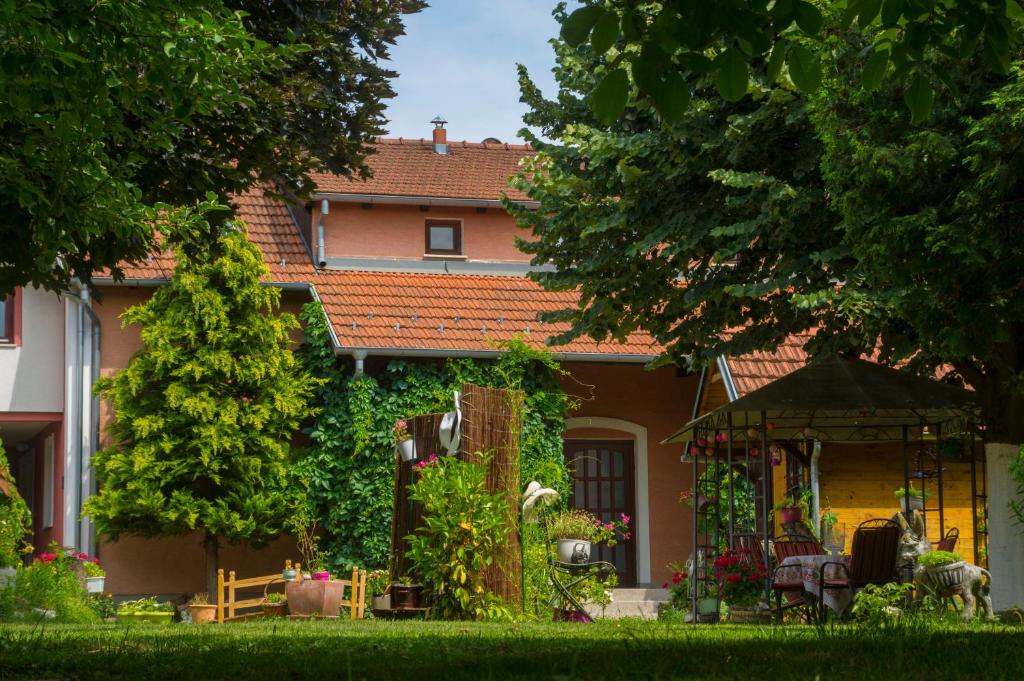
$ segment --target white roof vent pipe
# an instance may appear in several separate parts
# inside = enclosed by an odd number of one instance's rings
[[[317,226],[317,266],[320,268],[326,267],[325,231],[324,226],[324,216],[329,215],[329,201],[323,198],[321,205],[320,217]]]
[[[433,147],[433,151],[438,154],[446,155],[448,152],[445,124],[448,122],[439,115],[430,121],[434,126],[432,138]]]

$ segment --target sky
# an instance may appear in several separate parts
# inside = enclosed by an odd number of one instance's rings
[[[432,126],[429,121],[439,114],[448,121],[448,140],[476,141],[493,136],[504,142],[521,142],[518,136],[526,106],[520,102],[515,63],[523,63],[547,97],[556,91],[551,70],[554,65],[554,54],[547,41],[558,33],[558,25],[550,15],[558,0],[429,0],[431,6],[419,13],[405,17],[406,35],[399,37],[391,52],[389,66],[401,75],[392,83],[398,95],[387,103],[388,137],[430,138]]]

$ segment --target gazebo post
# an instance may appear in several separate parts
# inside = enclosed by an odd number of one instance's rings
[[[909,436],[908,427],[905,423],[902,427],[902,441],[904,472],[904,481],[903,512],[904,516],[909,523],[910,520],[910,503],[909,499],[910,477],[908,441]]]
[[[942,424],[938,422],[935,426],[935,445],[937,472],[938,498],[939,534],[939,539],[943,538],[945,533],[944,524],[944,508],[943,485],[943,467],[942,458],[943,454],[941,444]]]
[[[969,443],[971,486],[971,505],[974,564],[980,566],[980,543],[978,533],[978,510],[977,477],[976,445],[973,424],[969,421],[967,425],[970,435]]]
[[[728,544],[730,548],[734,548],[735,514],[734,492],[733,479],[734,474],[733,463],[733,442],[732,413],[727,413],[727,454],[729,513],[728,518]]]
[[[769,508],[770,470],[767,459],[767,423],[766,410],[761,410],[760,417],[761,450],[760,454],[762,477],[762,487],[763,531],[764,561],[768,562],[770,553],[769,538]],[[766,568],[765,587],[766,593],[770,593],[771,585],[771,578]]]

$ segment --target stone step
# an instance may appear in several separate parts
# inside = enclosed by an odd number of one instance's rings
[[[614,601],[619,602],[640,602],[647,601],[660,602],[667,601],[669,597],[668,591],[660,588],[646,587],[639,587],[637,588],[618,588],[614,589]]]
[[[614,619],[626,617],[639,617],[645,619],[657,619],[658,605],[668,599],[668,591],[657,588],[642,588],[618,588],[614,590],[612,603],[602,610],[599,606],[592,606],[587,609],[593,617],[598,618]]]

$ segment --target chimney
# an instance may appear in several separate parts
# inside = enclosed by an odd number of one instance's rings
[[[433,152],[440,154],[447,154],[448,152],[446,133],[444,126],[447,122],[438,114],[431,122],[435,126],[433,130]]]

